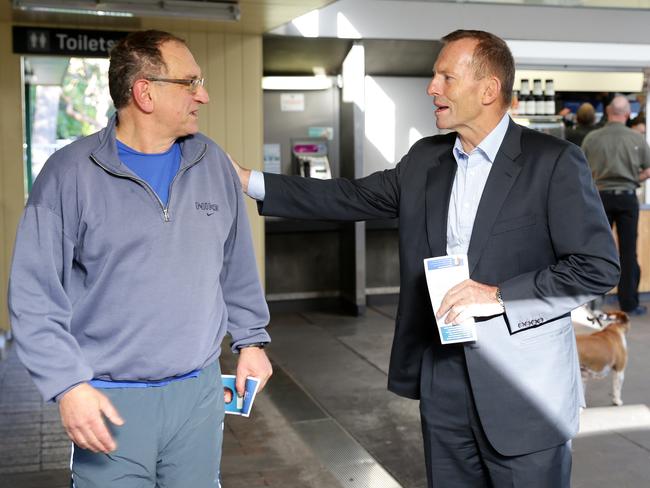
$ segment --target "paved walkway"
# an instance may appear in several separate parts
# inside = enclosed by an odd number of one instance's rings
[[[271,328],[274,344],[267,350],[274,364],[275,374],[267,390],[258,396],[250,419],[227,416],[222,467],[223,488],[266,487],[299,488],[390,488],[425,488],[425,482],[417,402],[402,399],[386,391],[386,378],[395,306],[371,307],[365,317],[358,318],[326,313],[287,314],[274,316]],[[610,379],[590,382],[587,391],[588,408],[583,416],[583,433],[574,442],[573,488],[644,488],[650,485],[650,384],[650,318],[635,318],[628,338],[630,360],[623,389],[624,407],[610,407]],[[30,379],[10,347],[6,360],[0,362],[0,488],[68,488],[69,444],[59,424],[55,405],[43,405]],[[224,372],[232,371],[235,363],[231,354],[225,354],[221,364]]]
[[[63,481],[59,471],[69,465],[70,451],[70,444],[61,426],[56,405],[44,405],[31,379],[16,357],[14,350],[10,348],[6,359],[0,363],[0,487],[5,488],[62,488],[70,484]]]

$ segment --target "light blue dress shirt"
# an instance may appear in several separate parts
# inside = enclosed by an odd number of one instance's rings
[[[248,196],[258,201],[263,201],[265,196],[265,186],[263,174],[261,171],[252,170],[249,180],[247,192],[246,192]]]
[[[447,254],[467,254],[472,231],[479,203],[493,163],[507,131],[510,119],[506,113],[495,128],[468,154],[464,151],[459,137],[456,138],[453,150],[453,154],[458,166],[452,189],[448,215],[447,236]],[[247,194],[256,200],[263,201],[265,196],[264,178],[261,172],[253,170],[250,177]]]
[[[459,137],[456,138],[453,150],[453,155],[457,163],[458,168],[454,179],[449,206],[447,230],[447,254],[467,254],[473,227],[482,194],[494,161],[505,136],[510,118],[506,113],[496,127],[468,154],[464,151]]]

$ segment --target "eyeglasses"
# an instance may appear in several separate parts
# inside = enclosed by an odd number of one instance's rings
[[[170,83],[183,85],[188,87],[189,91],[193,94],[197,92],[199,88],[204,86],[205,78],[181,79],[175,79],[152,77],[147,77],[146,80],[151,81]]]

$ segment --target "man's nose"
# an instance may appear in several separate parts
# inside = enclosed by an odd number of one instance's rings
[[[195,98],[199,103],[206,104],[209,102],[209,95],[207,90],[205,86],[200,86],[195,95]]]
[[[428,84],[427,87],[426,91],[428,95],[433,97],[440,94],[438,85],[437,81],[435,77],[433,77]]]

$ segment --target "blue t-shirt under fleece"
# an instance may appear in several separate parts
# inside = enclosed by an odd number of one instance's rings
[[[132,171],[143,180],[148,183],[158,196],[165,207],[167,206],[169,193],[169,187],[180,166],[181,153],[180,146],[176,141],[166,152],[162,153],[149,154],[136,151],[118,140],[117,145],[118,155],[121,161]]]

